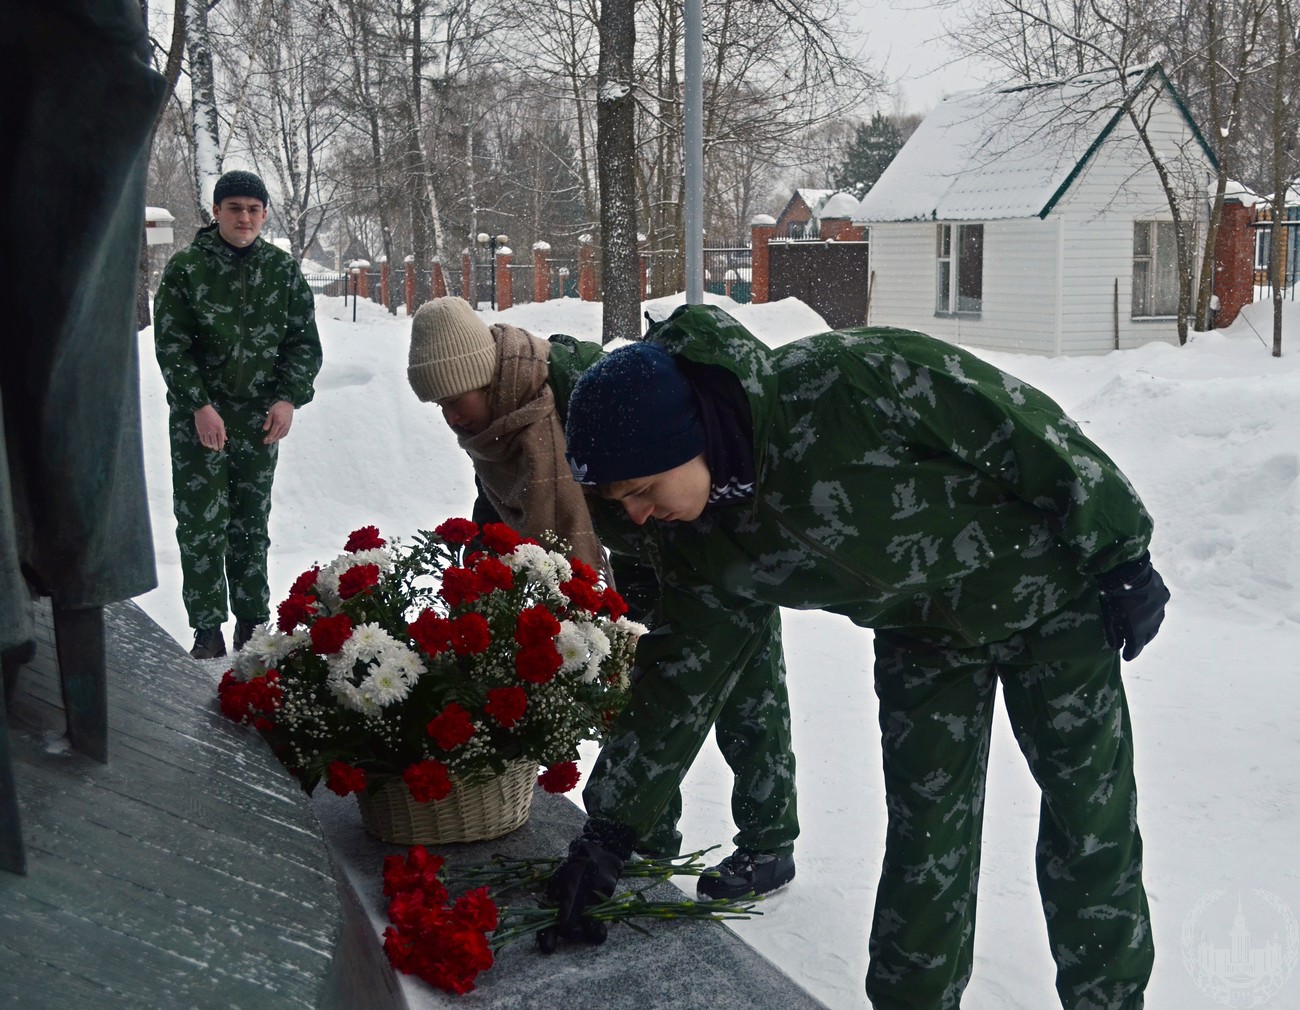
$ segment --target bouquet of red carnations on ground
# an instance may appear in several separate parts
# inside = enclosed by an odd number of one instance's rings
[[[481,781],[522,760],[546,766],[539,782],[551,792],[566,792],[577,783],[576,752],[580,741],[602,738],[625,702],[636,639],[646,629],[627,619],[624,601],[590,566],[528,540],[506,525],[450,519],[431,532],[419,531],[408,544],[387,542],[372,525],[353,532],[338,559],[303,572],[278,610],[278,621],[257,628],[217,690],[224,714],[257,727],[309,793],[322,781],[342,796],[399,776],[419,803],[444,799],[459,784]]]
[[[505,860],[453,870],[463,891],[455,898],[445,879],[449,870],[443,857],[417,844],[404,854],[384,857],[383,890],[388,902],[389,925],[384,934],[384,950],[394,967],[448,992],[462,994],[474,989],[478,974],[493,967],[496,953],[510,943],[531,937],[557,922],[557,910],[534,901],[560,863],[560,859]],[[599,923],[625,922],[639,929],[637,920],[686,920],[718,922],[761,914],[754,908],[758,899],[661,900],[651,897],[649,891],[676,875],[697,876],[704,870],[704,851],[678,857],[632,860],[625,866],[619,891],[608,900],[587,908],[583,913]]]

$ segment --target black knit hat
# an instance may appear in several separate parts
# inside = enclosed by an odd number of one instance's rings
[[[269,207],[269,198],[267,190],[260,177],[251,172],[240,170],[232,170],[223,174],[216,183],[213,194],[213,203],[218,206],[226,199],[232,197],[246,197],[260,200],[265,207]]]
[[[580,377],[570,397],[566,430],[567,457],[575,480],[586,485],[602,485],[666,472],[691,460],[705,450],[705,431],[692,388],[667,352],[653,344],[634,343],[610,352]]]

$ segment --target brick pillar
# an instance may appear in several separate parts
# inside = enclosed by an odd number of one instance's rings
[[[1226,327],[1233,322],[1243,307],[1254,301],[1254,230],[1251,226],[1254,214],[1253,208],[1233,199],[1224,202],[1215,248],[1214,289],[1219,301],[1218,311],[1214,318],[1215,328]]]
[[[776,231],[776,220],[768,215],[756,215],[751,222],[751,265],[752,301],[756,304],[769,302],[770,285],[769,258],[769,244]]]
[[[533,302],[543,302],[549,300],[550,280],[547,256],[551,250],[550,244],[540,240],[532,247],[533,257]]]
[[[408,256],[404,259],[403,266],[404,275],[403,279],[404,303],[408,317],[414,313],[415,307],[414,303],[415,299],[416,282],[414,256]]]
[[[866,227],[853,224],[849,218],[821,218],[820,224],[819,238],[823,241],[863,241]]]
[[[502,310],[511,308],[513,304],[511,272],[510,267],[513,261],[513,251],[507,247],[497,248],[494,266],[496,277],[497,309]]]
[[[445,297],[447,294],[447,288],[444,274],[441,262],[435,259],[431,265],[431,293],[432,297]]]
[[[476,299],[473,292],[473,265],[470,252],[467,248],[462,254],[462,297],[473,306],[477,307]]]
[[[366,299],[370,299],[370,281],[369,272],[370,264],[364,261],[358,265],[358,271],[356,275],[356,292],[358,297]]]
[[[590,235],[584,235],[580,238],[579,261],[579,275],[578,288],[579,298],[584,301],[595,301],[597,297],[595,262],[595,249]]]

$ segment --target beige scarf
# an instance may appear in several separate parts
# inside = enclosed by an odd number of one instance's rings
[[[459,444],[470,456],[490,502],[506,522],[524,534],[545,543],[544,534],[551,533],[566,542],[576,556],[609,578],[604,553],[594,532],[582,489],[573,479],[565,457],[565,441],[548,378],[550,343],[514,326],[495,324],[490,328],[498,350],[499,364],[487,394],[494,421],[480,434],[459,438]]]

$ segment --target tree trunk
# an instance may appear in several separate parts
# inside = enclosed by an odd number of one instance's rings
[[[1284,165],[1284,148],[1287,128],[1284,124],[1285,106],[1284,86],[1287,51],[1285,25],[1285,0],[1276,0],[1277,30],[1277,61],[1274,73],[1273,118],[1272,126],[1273,140],[1273,188],[1269,276],[1272,295],[1273,321],[1273,338],[1272,355],[1280,358],[1282,351],[1283,299],[1284,290],[1283,257],[1285,237],[1284,221],[1285,217],[1287,180]]]
[[[190,62],[195,198],[199,218],[205,225],[212,222],[209,197],[221,170],[221,147],[219,139],[213,56],[208,21],[208,8],[206,0],[188,0],[185,6],[186,39]]]
[[[603,284],[603,311],[602,344],[618,338],[634,340],[640,337],[639,268],[636,217],[636,157],[634,124],[633,61],[635,38],[634,0],[601,0],[597,112],[597,138]]]

